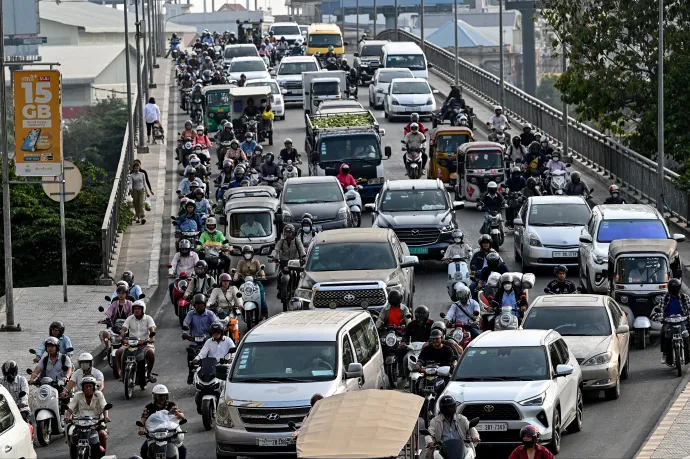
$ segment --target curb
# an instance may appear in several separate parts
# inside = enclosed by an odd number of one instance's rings
[[[664,413],[636,454],[634,459],[650,459],[663,441],[666,435],[680,414],[683,409],[690,401],[690,373],[686,373],[674,394],[674,398],[669,403]]]

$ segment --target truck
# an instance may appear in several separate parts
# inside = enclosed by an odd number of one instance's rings
[[[391,147],[385,147],[383,156],[381,150],[381,137],[385,135],[385,130],[381,128],[372,112],[368,110],[355,110],[345,109],[339,113],[305,114],[306,133],[305,142],[305,150],[309,163],[309,174],[313,176],[336,176],[339,172],[341,164],[346,163],[350,166],[350,172],[362,188],[359,193],[363,200],[373,200],[380,191],[385,180],[383,162],[391,157]]]
[[[348,90],[347,83],[346,72],[342,71],[328,71],[323,70],[312,72],[303,72],[303,107],[306,113],[310,113],[314,109],[323,101],[328,100],[342,99]]]

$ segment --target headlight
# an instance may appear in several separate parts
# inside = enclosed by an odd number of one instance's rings
[[[622,295],[620,298],[620,299],[623,304],[627,304],[629,299],[627,295]]]
[[[239,256],[243,253],[241,253],[241,248],[237,246],[233,246],[231,252],[231,254],[235,256]]]
[[[361,66],[359,67],[369,67],[369,63],[365,62],[361,62],[359,65]]]
[[[432,105],[434,102],[433,98],[431,97],[430,96],[426,103],[426,105]]]
[[[608,363],[611,361],[612,356],[611,352],[606,352],[592,357],[583,363],[582,366],[587,366],[600,365]]]
[[[392,100],[392,105],[399,105],[399,101],[394,97],[390,100]]]
[[[160,432],[155,432],[151,433],[151,437],[152,436],[156,439],[164,439],[168,437],[168,433],[167,431],[164,431]]]
[[[545,400],[546,394],[546,392],[543,393],[535,397],[530,398],[519,402],[520,405],[525,406],[539,406],[543,404]]]
[[[373,185],[383,184],[385,180],[384,177],[377,177],[369,179],[367,181],[368,184]]]
[[[542,245],[536,233],[529,233],[528,237],[529,241],[529,245],[535,247],[542,247]]]
[[[454,225],[453,227],[452,223],[447,224],[449,225],[444,226],[441,230],[441,232],[446,232],[444,233],[451,232],[454,230]]]
[[[347,219],[348,213],[348,207],[343,207],[341,208],[340,208],[337,215],[337,219],[339,220],[343,220]]]
[[[295,293],[298,298],[310,301],[312,300],[313,293],[312,290],[298,288]]]
[[[216,421],[219,426],[231,428],[235,426],[233,423],[230,416],[230,411],[228,407],[227,403],[221,400],[218,406],[216,413]]]
[[[386,287],[387,292],[386,292],[388,296],[392,291],[396,291],[402,295],[404,293],[404,289],[401,284],[397,283],[397,284],[390,285]]]
[[[470,183],[476,184],[477,183],[477,179],[476,177],[472,177],[469,179]]]
[[[260,255],[266,255],[270,254],[271,250],[271,248],[270,246],[266,246],[261,249]]]
[[[273,105],[279,106],[282,105],[282,100],[278,99],[276,99]]]
[[[593,258],[596,264],[602,264],[607,263],[608,259],[607,256],[603,256],[596,254],[594,254]]]
[[[391,332],[387,334],[385,338],[385,342],[386,346],[390,347],[394,347],[397,341],[397,337],[395,333]]]

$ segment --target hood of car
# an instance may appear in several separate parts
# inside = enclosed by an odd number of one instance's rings
[[[431,98],[433,102],[433,99],[430,94],[391,94],[391,96],[398,100],[399,104],[411,104],[426,105],[428,100]]]
[[[540,240],[543,245],[562,246],[578,246],[579,242],[579,237],[584,225],[580,226],[562,226],[552,227],[530,226],[529,231],[537,234]]]
[[[452,222],[452,213],[444,209],[439,211],[423,211],[403,212],[379,213],[377,217],[379,227],[389,227],[393,228],[430,226],[437,227],[446,226]]]
[[[390,85],[390,83],[378,83],[376,87],[375,86],[375,90],[381,89],[383,90],[383,94],[387,93]],[[379,94],[381,94],[380,92]]]
[[[231,380],[228,384],[232,389],[232,395],[233,405],[240,406],[247,404],[251,404],[255,407],[285,406],[285,402],[290,402],[297,406],[309,405],[311,397],[316,393],[320,393],[326,397],[334,394],[334,388],[338,387],[333,381],[294,383],[251,383],[233,382]],[[257,405],[257,400],[262,402]]]
[[[228,74],[231,79],[239,80],[242,74],[246,75],[247,80],[260,79],[265,79],[270,78],[269,72],[263,71],[256,71],[254,72],[231,72]]]
[[[519,402],[539,395],[546,391],[551,385],[551,380],[539,380],[537,381],[514,381],[496,382],[490,381],[468,382],[451,382],[448,386],[443,395],[448,394],[454,396],[457,402],[462,403],[485,402],[496,402],[500,401],[509,402]]]
[[[301,288],[312,288],[316,283],[327,282],[365,281],[378,280],[388,283],[396,278],[397,269],[389,269],[387,270],[368,270],[346,271],[334,271],[312,272],[306,272]]]
[[[318,225],[320,221],[328,220],[332,220],[336,218],[338,212],[342,207],[346,207],[345,200],[337,202],[315,203],[293,204],[281,204],[283,212],[287,212],[291,215],[293,220],[300,221],[302,215],[308,213],[312,215],[314,223]]]
[[[609,348],[612,338],[611,336],[562,336],[568,347],[573,354],[578,359],[587,359],[596,355],[606,352]]]
[[[300,74],[298,75],[277,75],[275,79],[279,82],[288,82],[302,81],[302,75]]]

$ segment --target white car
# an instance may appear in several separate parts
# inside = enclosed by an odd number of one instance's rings
[[[247,87],[268,86],[271,88],[271,99],[272,111],[277,118],[281,120],[285,120],[285,103],[283,97],[282,91],[277,82],[273,79],[259,79],[248,81],[245,86]]]
[[[234,80],[240,80],[242,74],[246,76],[247,80],[264,79],[270,79],[270,75],[265,63],[261,57],[237,57],[231,61],[227,72],[228,78]]]
[[[302,73],[321,70],[317,59],[313,56],[287,56],[282,59],[275,73],[275,78],[281,88],[287,90],[283,95],[286,103],[303,103],[303,78]]]
[[[229,66],[233,59],[240,57],[259,57],[258,51],[255,45],[251,44],[236,44],[234,45],[227,45],[224,50],[223,55],[223,63],[224,67]]]
[[[32,443],[30,426],[24,421],[16,404],[12,396],[4,386],[0,385],[0,458],[15,458],[36,459],[37,455],[35,451]]]
[[[431,119],[433,113],[436,109],[435,94],[439,92],[431,89],[427,80],[420,78],[394,78],[389,85],[388,91],[384,100],[384,116],[392,121],[396,117],[403,117],[408,118],[411,113],[418,113],[421,118],[426,117]]]
[[[372,78],[371,83],[369,86],[369,106],[373,108],[382,108],[391,81],[396,78],[413,78],[413,74],[409,69],[395,68],[387,68],[383,69],[378,69]]]
[[[460,412],[469,419],[480,417],[480,422],[477,427],[483,445],[509,445],[521,444],[520,429],[531,424],[539,430],[541,444],[547,444],[552,453],[557,454],[560,449],[562,432],[566,429],[571,433],[582,430],[583,419],[582,372],[576,359],[559,333],[553,330],[508,330],[495,332],[485,332],[471,342],[464,351],[453,376],[447,387],[441,395],[452,395],[458,403]]]
[[[297,39],[303,39],[302,34],[300,28],[296,22],[277,22],[272,25],[269,30],[269,33],[273,32],[273,36],[278,40],[285,36],[286,41],[292,46]]]

